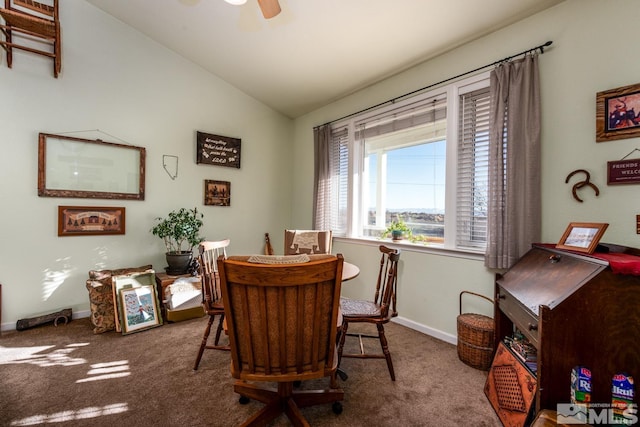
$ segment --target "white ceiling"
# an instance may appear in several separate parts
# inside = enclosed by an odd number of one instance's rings
[[[564,0],[280,0],[282,13],[268,21],[263,18],[256,0],[249,0],[244,6],[233,6],[222,0],[85,0],[94,5],[221,78],[258,100],[291,118],[295,118],[437,55],[559,3]]]

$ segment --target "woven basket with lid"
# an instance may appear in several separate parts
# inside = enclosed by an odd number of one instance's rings
[[[483,370],[488,370],[491,365],[494,348],[494,331],[495,327],[493,319],[485,315],[473,313],[462,313],[462,297],[465,293],[477,296],[487,300],[493,304],[493,301],[488,297],[469,291],[462,291],[460,294],[459,316],[457,318],[457,326],[458,344],[457,348],[459,359],[466,364],[475,368]]]

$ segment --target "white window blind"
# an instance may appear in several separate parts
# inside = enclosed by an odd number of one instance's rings
[[[348,211],[348,203],[349,185],[348,181],[349,137],[349,127],[345,125],[331,129],[330,140],[331,151],[329,161],[331,173],[331,186],[329,202],[331,206],[329,218],[325,218],[324,229],[328,229],[332,230],[334,235],[341,236],[345,236],[347,231]]]
[[[488,170],[489,128],[490,98],[488,87],[460,95],[459,101],[460,111],[458,146],[457,201],[457,234],[457,246],[473,249],[486,247],[487,228]]]
[[[427,129],[433,133],[434,123],[441,123],[445,121],[447,104],[446,96],[442,95],[429,99],[423,99],[419,101],[395,107],[388,108],[378,114],[364,118],[355,122],[355,140],[365,140],[389,134],[397,135],[400,131],[404,131],[408,129]],[[431,139],[435,139],[435,135],[429,135]]]

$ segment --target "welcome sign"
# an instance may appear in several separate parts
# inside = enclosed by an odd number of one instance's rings
[[[630,160],[611,161],[607,163],[607,184],[610,185],[640,183],[640,159],[628,159]]]

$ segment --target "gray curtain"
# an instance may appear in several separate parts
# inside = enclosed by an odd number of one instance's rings
[[[330,159],[330,125],[326,124],[321,126],[314,128],[314,164],[313,225],[314,229],[321,230],[329,228],[329,220],[331,217],[329,198],[331,197],[330,184],[331,180]]]
[[[491,72],[491,115],[490,120],[488,230],[485,264],[488,268],[503,269],[509,268],[530,249],[531,243],[539,242],[541,234],[540,144],[540,105],[538,63],[538,54],[528,54],[523,59],[502,64]]]

